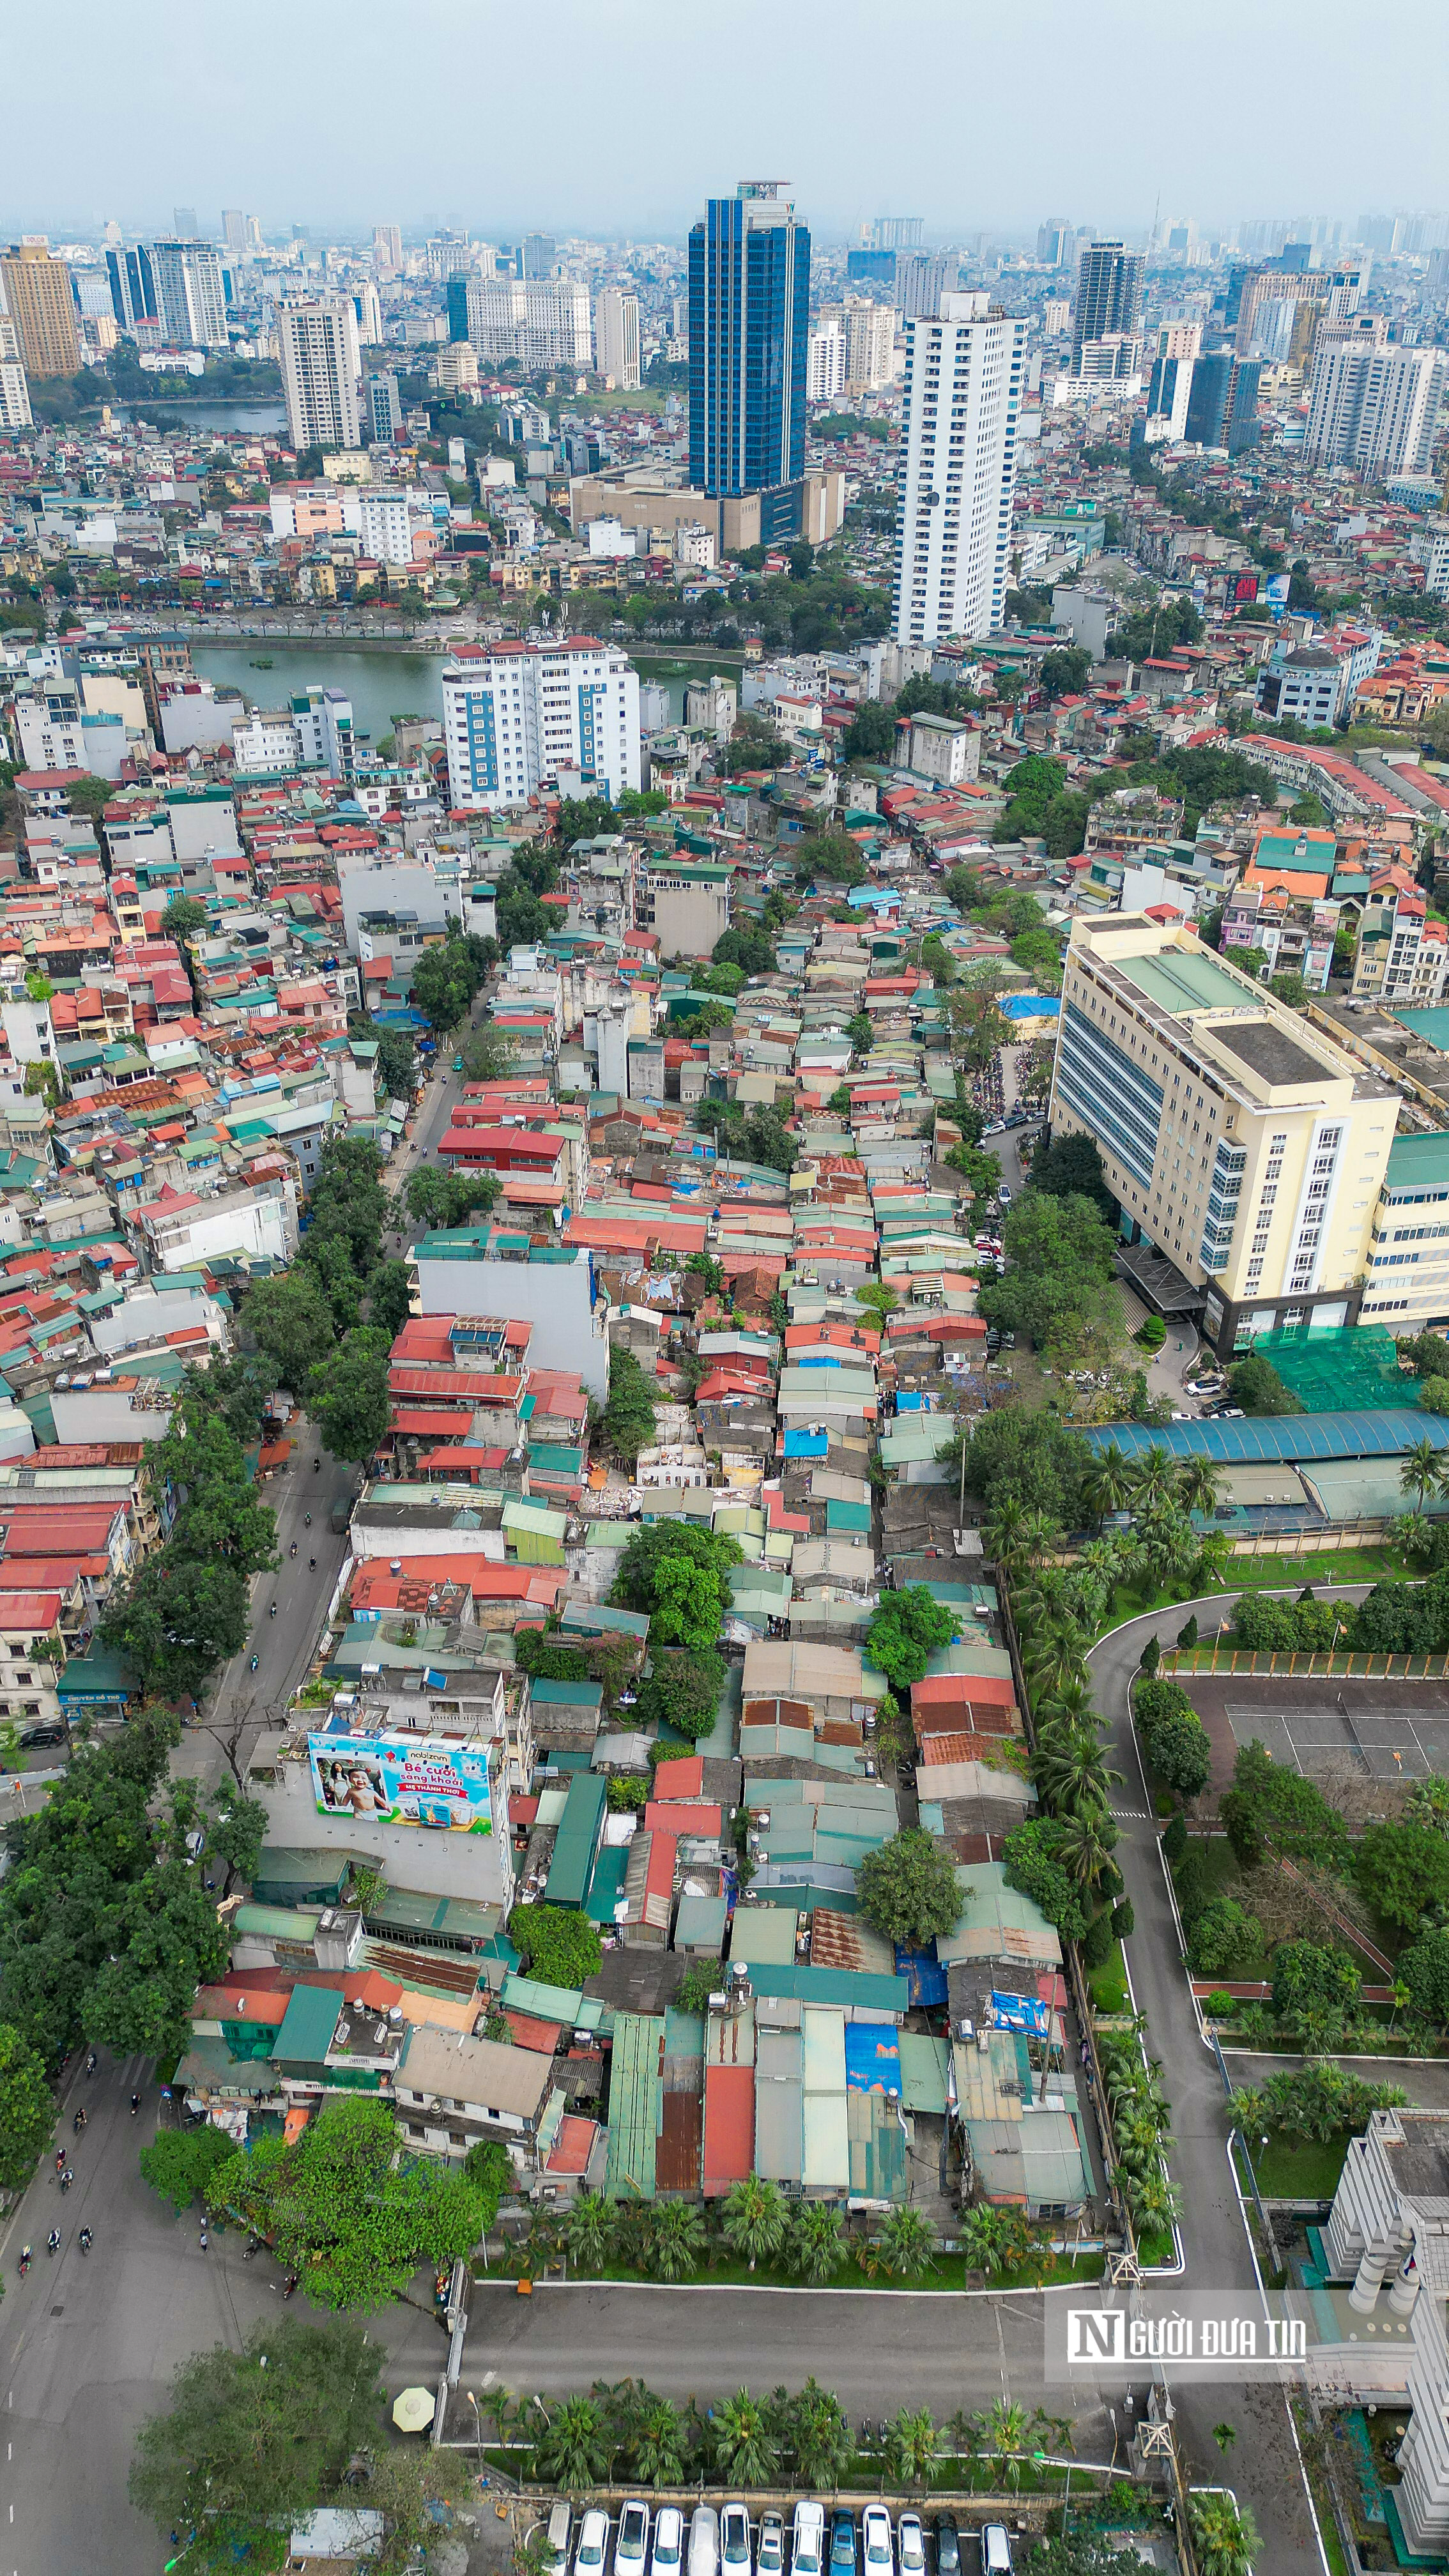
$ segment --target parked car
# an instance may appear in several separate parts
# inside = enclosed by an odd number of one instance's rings
[[[936,2576],[960,2576],[961,2567],[959,2533],[954,2515],[944,2510],[933,2517],[932,2528],[936,2565]]]
[[[999,1204],[1004,1207],[1010,1203],[1012,1196],[1011,1188],[1003,1182],[998,1186],[997,1197]]]
[[[824,2507],[816,2500],[806,2499],[797,2503],[793,2519],[791,2552],[792,2576],[821,2576],[825,2534]]]
[[[864,2511],[862,2528],[864,2576],[893,2576],[894,2566],[893,2538],[890,2514],[883,2505],[869,2505]]]
[[[572,2532],[572,2509],[567,2500],[560,2499],[551,2507],[545,2531],[545,2549],[544,2576],[568,2576],[569,2555]]]
[[[1008,2534],[1004,2525],[990,2524],[983,2528],[980,2541],[983,2576],[1012,2576],[1012,2559]]]
[[[908,2511],[900,2516],[897,2531],[900,2576],[925,2576],[925,2559],[924,2536],[920,2516]]]
[[[843,2508],[837,2508],[832,2515],[829,2562],[830,2576],[856,2576],[857,2559],[856,2548],[856,2528],[853,2513]]]
[[[757,2576],[783,2576],[784,2529],[782,2516],[776,2511],[766,2511],[760,2518],[756,2556]]]
[[[30,1749],[65,1744],[68,1739],[68,1728],[64,1720],[35,1722],[21,1729],[18,1735],[18,1744],[21,1749]]]
[[[616,2536],[614,2562],[615,2576],[646,2576],[650,2515],[648,2506],[641,2500],[625,2500],[621,2507]]]
[[[690,2522],[687,2567],[687,2576],[718,2576],[719,2563],[720,2521],[715,2507],[700,2504],[693,2511]]]
[[[722,2576],[752,2576],[752,2561],[749,2512],[745,2503],[729,2502],[723,2507],[720,2519]]]
[[[602,2576],[607,2548],[609,2520],[607,2513],[595,2507],[583,2515],[575,2560],[576,2576]]]
[[[677,2507],[661,2506],[655,2515],[651,2564],[651,2576],[680,2576],[684,2536],[683,2515]]]

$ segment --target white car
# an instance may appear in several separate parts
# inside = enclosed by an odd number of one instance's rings
[[[545,2563],[545,2576],[568,2576],[572,2522],[572,2509],[567,2500],[560,2499],[551,2507],[545,2531],[546,2556]]]
[[[900,2576],[925,2576],[925,2558],[923,2530],[920,2517],[913,2513],[903,2513],[898,2520],[897,2533]]]
[[[823,2505],[813,2500],[805,2499],[796,2504],[793,2520],[791,2556],[793,2576],[821,2576],[824,2542],[825,2520]]]
[[[581,2525],[575,2560],[576,2576],[602,2576],[608,2539],[608,2515],[600,2509],[592,2509],[585,2513]]]
[[[1012,1196],[1011,1188],[1003,1182],[998,1188],[997,1193],[998,1203],[1004,1207],[1010,1203]]]
[[[893,2576],[894,2562],[892,2528],[889,2512],[881,2505],[866,2506],[862,2519],[863,2561],[863,2576]]]
[[[1004,2525],[991,2524],[984,2527],[980,2536],[981,2563],[984,2576],[1012,2576],[1012,2559],[1008,2534]]]
[[[756,2556],[756,2576],[783,2576],[784,2525],[781,2515],[774,2511],[767,2511],[760,2517]]]
[[[646,2576],[650,2516],[648,2506],[641,2500],[625,2500],[621,2507],[616,2536],[614,2560],[615,2576]]]
[[[677,2507],[663,2505],[655,2515],[651,2568],[651,2576],[680,2576],[684,2536],[683,2515]]]
[[[687,2563],[689,2576],[718,2576],[719,2560],[719,2514],[715,2508],[701,2503],[694,2509],[690,2520]]]
[[[720,2519],[721,2543],[721,2576],[753,2576],[749,2511],[745,2503],[729,2502],[722,2509]]]

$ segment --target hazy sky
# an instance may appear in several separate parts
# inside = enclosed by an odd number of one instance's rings
[[[130,233],[169,227],[174,205],[195,205],[204,231],[217,231],[223,204],[260,214],[265,227],[463,224],[483,238],[509,239],[526,226],[654,238],[682,233],[704,199],[746,176],[784,176],[821,238],[839,238],[879,211],[922,213],[932,235],[1023,229],[1052,213],[1116,229],[1189,214],[1208,227],[1250,217],[1437,207],[1449,199],[1443,160],[1449,65],[1445,0],[1402,0],[1381,19],[1353,0],[1228,0],[1191,10],[1163,0],[743,0],[712,9],[657,0],[358,0],[323,13],[280,0],[159,6],[159,0],[71,0],[62,27],[43,9],[7,11],[5,152],[0,158],[0,227],[65,235],[115,216]]]

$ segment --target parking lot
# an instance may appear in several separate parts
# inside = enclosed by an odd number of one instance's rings
[[[989,2576],[982,2547],[983,2516],[971,2521],[961,2513],[924,2507],[892,2510],[877,2502],[846,2506],[782,2499],[778,2509],[724,2497],[692,2508],[654,2507],[645,2499],[626,2498],[618,2506],[556,2507],[537,2524],[550,2546],[545,2576]],[[1013,2557],[1026,2536],[1023,2524],[1005,2534]],[[560,2546],[563,2514],[569,2517],[567,2540]]]

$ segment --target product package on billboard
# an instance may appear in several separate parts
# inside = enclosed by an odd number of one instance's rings
[[[308,1750],[316,1805],[321,1814],[486,1834],[492,1830],[487,1751],[485,1746],[463,1746],[448,1741],[389,1734],[350,1737],[330,1734],[308,1736]]]

